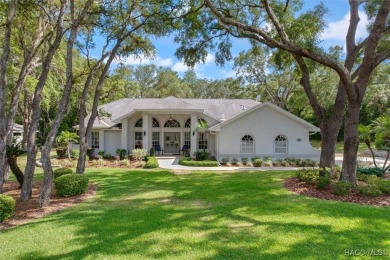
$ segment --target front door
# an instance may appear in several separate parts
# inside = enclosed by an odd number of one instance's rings
[[[164,135],[164,153],[170,153],[179,154],[180,152],[180,133],[178,132],[165,132]]]

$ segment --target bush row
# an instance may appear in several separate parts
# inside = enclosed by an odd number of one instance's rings
[[[324,189],[331,186],[335,195],[344,196],[350,193],[354,188],[360,195],[367,196],[380,196],[384,194],[390,195],[390,180],[381,179],[375,175],[370,175],[359,173],[357,175],[357,179],[359,182],[359,186],[355,187],[350,183],[346,181],[339,181],[332,183],[331,177],[329,172],[323,172],[322,176],[319,175],[320,171],[317,169],[302,169],[297,171],[296,175],[299,180],[311,184],[315,184],[318,189]],[[335,179],[339,179],[336,176]]]
[[[193,160],[189,157],[184,157],[179,160],[179,164],[185,166],[202,167],[218,167],[219,165],[218,161],[205,161],[207,160],[201,161]]]
[[[291,166],[292,167],[314,167],[318,166],[317,162],[313,160],[308,159],[290,158],[273,160],[269,157],[265,157],[261,158],[257,156],[256,156],[250,159],[246,158],[241,158],[241,161],[236,158],[222,158],[221,161],[221,165],[228,166],[238,166],[245,165],[243,166],[265,167],[281,167],[279,166],[287,167]]]

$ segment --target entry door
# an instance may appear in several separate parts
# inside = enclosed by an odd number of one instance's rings
[[[180,143],[180,133],[178,132],[165,132],[164,135],[164,153],[180,153],[180,148],[181,150]]]

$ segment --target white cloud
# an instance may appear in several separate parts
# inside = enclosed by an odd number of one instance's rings
[[[348,29],[350,17],[350,12],[348,12],[342,19],[338,21],[330,22],[328,26],[324,31],[322,34],[321,38],[324,40],[332,39],[333,40],[345,40],[346,34]],[[368,23],[368,19],[367,15],[363,12],[359,11],[360,21],[357,28],[356,35],[356,39],[361,38],[367,36],[366,27]]]
[[[124,59],[117,60],[116,63],[122,63],[128,65],[145,65],[154,64],[157,66],[170,67],[173,63],[173,59],[171,58],[167,58],[165,59],[159,56],[153,57],[149,57],[142,55],[138,56],[134,55],[130,55],[130,56]]]
[[[172,66],[172,70],[178,72],[184,72],[188,70],[190,68],[187,66],[182,62],[177,62]]]

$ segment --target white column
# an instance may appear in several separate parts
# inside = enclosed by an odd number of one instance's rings
[[[197,135],[198,135],[196,131],[196,127],[198,122],[198,118],[196,114],[191,114],[191,148],[190,155],[192,156],[197,149]]]
[[[149,116],[148,114],[144,114],[142,115],[143,121],[142,133],[143,137],[143,149],[147,149],[148,150],[150,149],[149,144],[149,140],[152,134],[151,133],[149,130]]]
[[[121,148],[124,149],[128,150],[128,142],[129,144],[128,135],[128,120],[127,118],[123,120],[122,121],[121,138]]]

